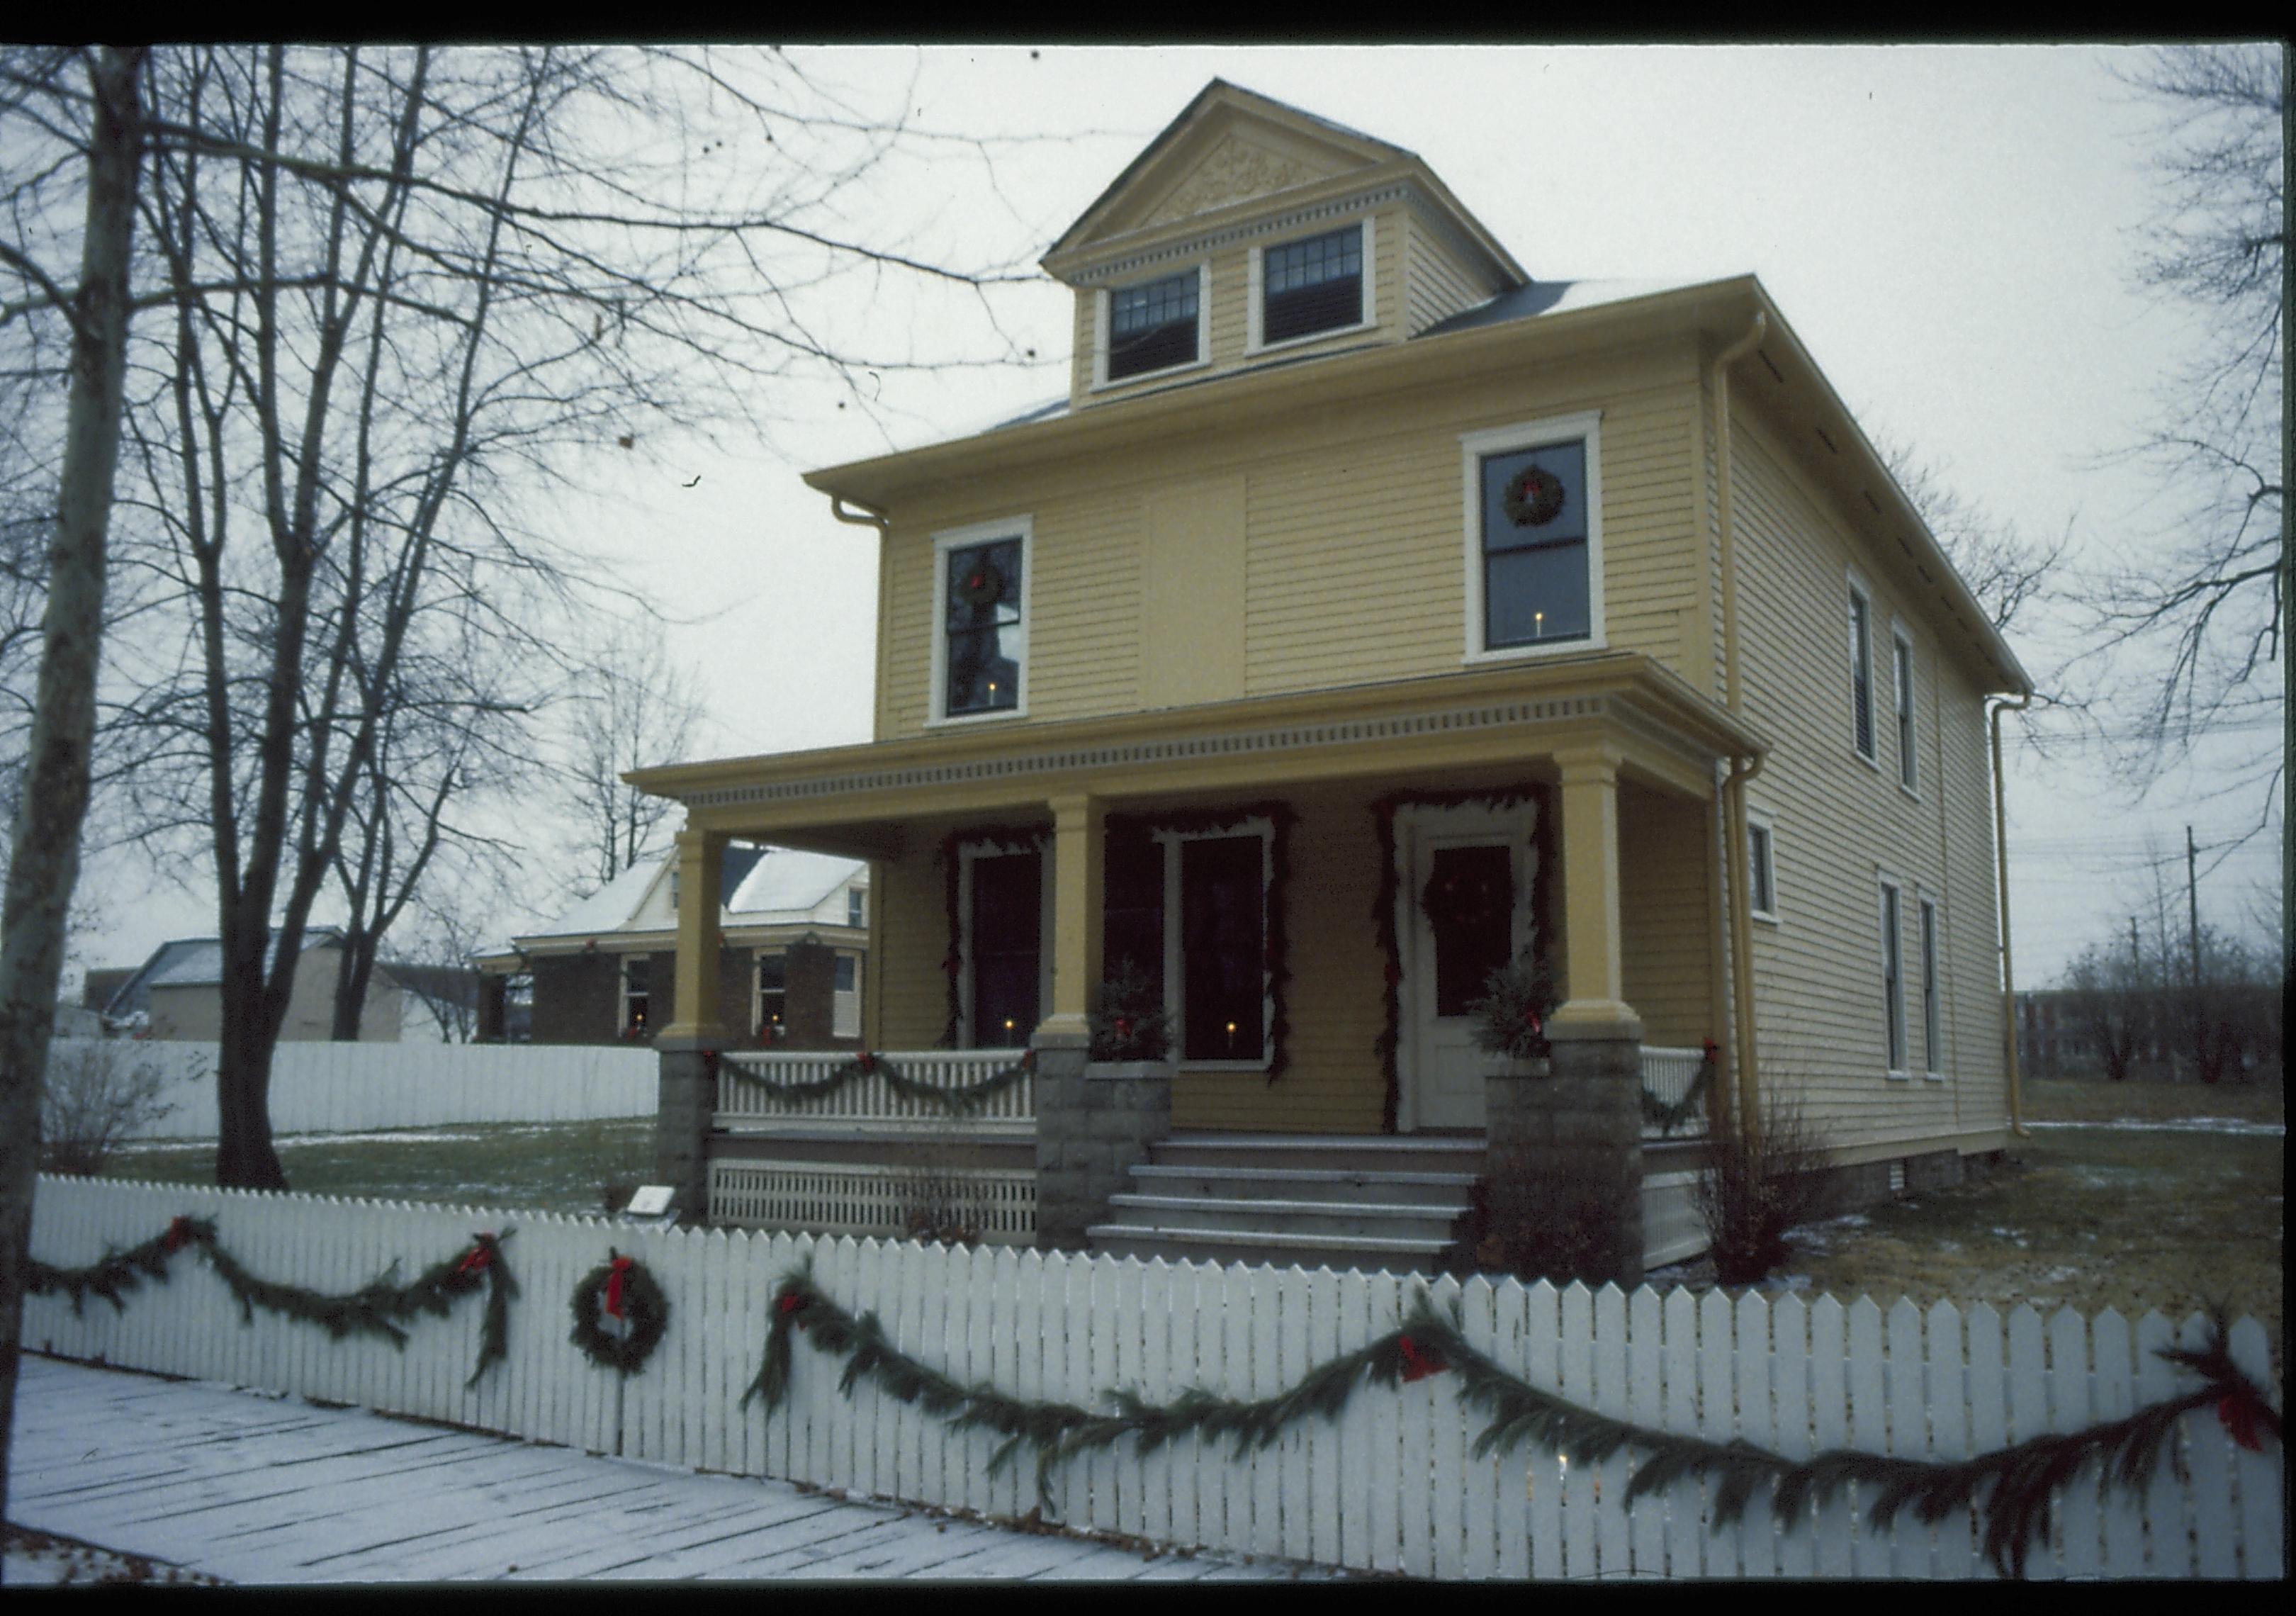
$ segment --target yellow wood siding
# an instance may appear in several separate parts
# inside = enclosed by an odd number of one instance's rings
[[[1619,794],[1620,902],[1625,997],[1642,1019],[1645,1042],[1669,1046],[1692,1046],[1721,1031],[1711,1025],[1709,909],[1705,894],[1705,805],[1622,784]]]
[[[1404,277],[1404,314],[1406,333],[1414,336],[1453,315],[1486,302],[1498,289],[1461,258],[1443,234],[1435,229],[1424,216],[1412,211],[1406,215],[1407,236]]]
[[[1141,570],[1141,638],[1148,646],[1167,648],[1166,653],[1142,658],[1138,670],[1140,706],[1160,708],[1237,698],[1244,694],[1245,478],[1232,472],[1217,478],[1183,482],[1147,493]]]
[[[1889,654],[1893,615],[1908,619],[1923,685],[1937,689],[1937,644],[1824,499],[1793,471],[1766,418],[1734,402],[1733,450],[1745,716],[1775,742],[1769,763],[1749,788],[1750,805],[1774,815],[1779,923],[1755,923],[1753,947],[1764,1087],[1799,1095],[1813,1120],[1859,1145],[1921,1141],[1997,1126],[2001,1074],[1998,996],[1987,993],[1993,915],[1980,704],[1963,675],[1950,675],[1942,697],[1916,703],[1927,751],[1944,759],[1911,798],[1898,785]],[[1942,1005],[1955,1063],[1945,1082],[1887,1078],[1879,882],[1884,874],[1899,883],[1908,1058],[1919,1065],[1922,1048],[1918,905],[1923,892],[1940,898]],[[1874,686],[1876,765],[1853,751],[1847,591],[1853,555],[1874,604]]]
[[[934,845],[923,841],[898,860],[877,861],[872,867],[871,992],[866,995],[873,1048],[919,1051],[938,1046],[947,1024],[947,978],[943,966],[948,946],[944,875],[936,860]]]

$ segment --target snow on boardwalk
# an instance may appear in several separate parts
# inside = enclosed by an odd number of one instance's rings
[[[9,1482],[10,1515],[19,1524],[197,1571],[233,1583],[285,1584],[517,1579],[1226,1579],[1338,1576],[1327,1568],[1144,1554],[1087,1540],[1034,1534],[800,1490],[788,1483],[701,1474],[193,1382],[98,1368],[26,1354],[22,1362]]]

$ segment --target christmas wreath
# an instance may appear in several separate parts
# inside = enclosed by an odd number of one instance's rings
[[[595,1363],[626,1375],[639,1371],[665,1333],[669,1309],[668,1300],[644,1266],[610,1249],[609,1260],[587,1273],[575,1288],[570,1302],[575,1326],[569,1339]]]
[[[956,593],[960,602],[976,608],[993,606],[1004,597],[1004,581],[997,568],[984,559],[965,570],[958,580]]]
[[[1479,930],[1505,923],[1512,916],[1515,897],[1511,872],[1502,870],[1493,874],[1464,874],[1456,872],[1440,872],[1431,876],[1422,893],[1422,908],[1439,932],[1447,928]]]
[[[1516,526],[1542,526],[1554,520],[1561,513],[1565,501],[1564,488],[1559,479],[1548,470],[1534,463],[1517,473],[1507,485],[1503,497],[1505,513]]]

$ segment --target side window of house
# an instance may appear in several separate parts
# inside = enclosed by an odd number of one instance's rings
[[[849,889],[847,895],[847,924],[850,927],[858,929],[865,925],[865,895],[859,889]]]
[[[1769,823],[1750,820],[1748,857],[1750,907],[1755,917],[1774,921],[1777,920],[1774,827]]]
[[[943,558],[942,718],[955,718],[1019,710],[1026,644],[1024,537],[1016,535],[946,547]]]
[[[1915,710],[1914,656],[1911,643],[1902,633],[1895,633],[1892,639],[1892,653],[1899,780],[1904,790],[1914,792],[1918,785],[1916,729]]]
[[[1882,883],[1880,914],[1882,974],[1882,998],[1886,1026],[1887,1070],[1891,1075],[1903,1076],[1907,1070],[1905,987],[1903,978],[1901,897],[1898,886],[1886,881]]]
[[[832,1036],[843,1038],[857,1038],[860,1034],[861,1005],[859,958],[850,954],[839,954],[834,962]]]
[[[1357,325],[1364,322],[1363,273],[1364,227],[1357,225],[1265,250],[1262,263],[1261,341],[1266,345]]]
[[[1854,749],[1869,762],[1875,759],[1875,748],[1872,670],[1872,608],[1869,597],[1853,582],[1849,592],[1849,621]]]
[[[1464,439],[1470,455],[1470,654],[1575,648],[1600,643],[1600,525],[1595,496],[1597,459],[1591,425],[1547,441],[1508,441],[1509,433],[1473,434]]]
[[[1109,293],[1106,349],[1106,378],[1111,381],[1196,362],[1201,356],[1199,332],[1200,279],[1197,270],[1193,269],[1136,285],[1114,289]]]
[[[1924,1070],[1931,1077],[1942,1077],[1945,1069],[1943,1061],[1939,950],[1939,939],[1937,904],[1926,896],[1919,901],[1920,956],[1923,1022],[1924,1036]]]
[[[756,1021],[758,1038],[763,1041],[777,1041],[786,1036],[786,956],[783,953],[761,954],[757,958],[757,992]]]
[[[652,1026],[650,1011],[650,960],[643,956],[624,958],[621,973],[621,993],[622,1004],[621,1029],[625,1037],[643,1033]]]

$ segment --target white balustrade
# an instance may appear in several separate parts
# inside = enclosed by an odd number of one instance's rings
[[[1664,1104],[1677,1104],[1687,1095],[1706,1059],[1702,1049],[1644,1045],[1640,1052],[1641,1079],[1644,1093]],[[1643,1131],[1644,1138],[1689,1138],[1703,1136],[1709,1128],[1703,1107],[1667,1131],[1655,1123],[1645,1122]]]
[[[1030,1137],[1034,1128],[1034,1072],[1029,1073],[968,1105],[954,1107],[898,1091],[889,1074],[958,1095],[1019,1062],[1026,1052],[1015,1049],[879,1053],[873,1056],[874,1067],[830,1093],[794,1099],[774,1090],[824,1081],[855,1062],[855,1052],[728,1051],[720,1057],[715,1126],[729,1133],[814,1136],[830,1134],[914,1134],[922,1129],[972,1137]]]

